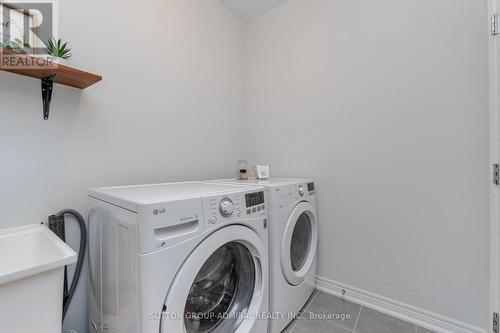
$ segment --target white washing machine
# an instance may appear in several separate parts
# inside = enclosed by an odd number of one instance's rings
[[[89,189],[89,260],[91,273],[90,288],[90,332],[107,333],[261,333],[268,331],[268,321],[265,316],[268,312],[268,241],[267,218],[264,188],[194,182]]]
[[[270,311],[274,318],[270,322],[270,333],[279,333],[288,326],[293,319],[291,314],[295,314],[303,308],[314,291],[316,279],[318,232],[318,224],[315,186],[313,180],[289,179],[260,180],[252,179],[244,181],[234,180],[217,180],[212,182],[217,183],[253,185],[265,188],[269,222],[270,284]]]

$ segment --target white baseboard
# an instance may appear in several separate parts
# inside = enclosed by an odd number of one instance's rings
[[[415,324],[421,327],[440,333],[488,333],[484,329],[443,316],[438,314],[403,303],[363,290],[322,277],[317,277],[317,289],[331,295],[343,297],[348,300],[366,307]]]

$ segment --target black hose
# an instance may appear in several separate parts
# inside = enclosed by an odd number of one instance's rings
[[[58,213],[57,216],[61,217],[65,215],[71,215],[76,218],[79,224],[80,230],[80,244],[78,253],[78,257],[73,279],[70,287],[68,293],[67,298],[63,306],[63,321],[65,317],[72,299],[75,293],[81,273],[83,265],[84,258],[86,248],[87,236],[87,232],[85,223],[84,219],[81,214],[76,211],[71,209],[66,209],[68,210],[63,210]]]

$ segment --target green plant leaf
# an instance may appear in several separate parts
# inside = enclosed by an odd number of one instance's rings
[[[52,37],[52,38],[48,40],[45,44],[46,48],[44,50],[47,54],[64,59],[69,59],[72,57],[71,50],[68,46],[67,42],[63,43],[61,39],[56,40],[56,39]]]

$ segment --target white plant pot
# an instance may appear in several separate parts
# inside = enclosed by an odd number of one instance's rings
[[[61,58],[46,54],[42,54],[44,55],[36,55],[36,57],[38,57],[46,59],[48,61],[50,61],[55,64],[59,64],[68,66],[69,64],[69,60]]]
[[[57,57],[53,57],[54,61],[54,63],[55,63],[68,66],[69,64],[69,60]]]

